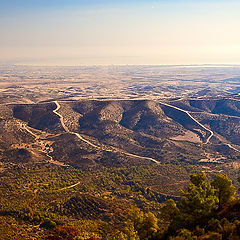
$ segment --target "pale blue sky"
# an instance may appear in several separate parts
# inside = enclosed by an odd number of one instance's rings
[[[176,0],[164,1],[140,0],[136,1],[78,0],[0,0],[0,29],[1,33],[0,42],[0,62],[45,65],[74,65],[109,64],[194,64],[209,63],[240,64],[240,1],[210,1],[188,1]]]

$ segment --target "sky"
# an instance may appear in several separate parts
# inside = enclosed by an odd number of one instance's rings
[[[195,64],[240,64],[240,0],[234,0],[151,0],[123,0],[119,1],[99,0],[0,0],[0,63],[39,65],[99,65],[152,64],[156,65]]]

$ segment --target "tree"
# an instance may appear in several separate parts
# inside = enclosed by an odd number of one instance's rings
[[[124,232],[128,237],[128,239],[134,240],[145,239],[153,239],[157,236],[159,229],[158,224],[158,220],[154,214],[150,212],[146,213],[143,212],[139,209],[138,208],[131,210],[129,213],[128,219],[125,223],[125,227]]]
[[[154,214],[150,212],[146,213],[145,213],[139,230],[138,230],[140,238],[141,239],[150,239],[150,237],[154,237],[158,231],[158,221]]]
[[[227,175],[220,174],[219,176],[218,174],[211,184],[216,190],[216,194],[219,200],[218,208],[220,209],[226,204],[234,200],[235,199],[236,189],[233,185],[232,182],[233,181],[226,176]]]
[[[169,199],[164,205],[161,209],[160,212],[159,217],[163,220],[165,221],[163,222],[167,222],[169,223],[175,216],[179,214],[179,210],[176,203],[173,199]]]
[[[181,200],[178,206],[180,210],[181,213],[186,213],[191,215],[196,219],[200,219],[206,217],[207,217],[217,208],[218,200],[216,196],[215,195],[215,190],[211,185],[211,184],[205,181],[205,176],[202,173],[198,174],[191,175],[191,178],[192,184],[190,184],[186,192],[182,191],[180,192],[181,198]]]
[[[181,199],[177,204],[172,200],[165,204],[161,211],[162,216],[168,221],[170,220],[170,225],[167,232],[165,233],[166,237],[175,236],[169,239],[179,240],[190,239],[208,240],[235,239],[239,239],[239,228],[240,224],[236,221],[233,223],[224,218],[220,220],[219,209],[228,203],[230,207],[232,202],[235,198],[236,188],[232,185],[232,181],[225,175],[221,174],[216,176],[216,177],[211,183],[206,181],[206,177],[204,173],[199,173],[190,175],[191,184],[188,187],[186,191],[180,191]],[[235,211],[239,212],[238,204],[234,207]],[[234,214],[239,217],[239,214]]]
[[[179,214],[176,215],[171,225],[174,229],[185,228],[191,228],[192,226],[201,225],[202,221],[210,217],[213,213],[218,207],[218,199],[215,193],[215,190],[213,186],[205,180],[206,178],[203,173],[198,173],[200,174],[195,174],[191,175],[190,179],[192,183],[188,186],[187,191],[180,190],[181,201],[177,203],[177,207],[179,210]]]
[[[192,183],[193,184],[196,186],[198,186],[198,187],[202,185],[205,180],[206,182],[206,174],[203,172],[199,172],[201,173],[195,173],[190,175],[190,180]]]

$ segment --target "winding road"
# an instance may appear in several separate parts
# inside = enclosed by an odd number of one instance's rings
[[[76,135],[79,139],[83,141],[89,145],[101,151],[114,152],[122,153],[123,154],[132,157],[142,159],[149,160],[157,164],[161,164],[156,159],[149,157],[140,156],[138,155],[126,152],[115,147],[113,148],[112,146],[110,147],[114,149],[106,149],[95,144],[89,141],[83,137],[78,133],[70,131],[66,125],[65,125],[63,116],[59,113],[58,112],[58,111],[61,107],[58,101],[54,101],[54,102],[56,105],[57,106],[55,110],[53,110],[54,113],[59,116],[61,123],[61,124],[65,131],[71,134]],[[213,131],[202,124],[190,114],[190,112],[175,106],[169,104],[164,102],[158,102],[161,104],[185,113],[186,114],[195,122],[202,128],[208,132],[210,134],[205,143],[202,143],[206,145],[209,144],[210,140],[214,135]],[[235,151],[240,152],[240,150],[239,150],[230,144],[228,143],[226,143],[227,146]]]
[[[100,147],[92,143],[84,138],[78,133],[70,131],[66,125],[65,125],[63,116],[59,113],[58,114],[58,110],[59,110],[61,106],[60,105],[57,101],[54,101],[54,102],[55,103],[57,107],[54,111],[53,109],[53,113],[54,113],[59,116],[61,124],[65,131],[68,133],[75,135],[81,140],[85,142],[89,145],[95,148],[100,149],[101,149]]]
[[[120,153],[125,155],[131,157],[148,160],[153,162],[157,164],[161,164],[155,159],[150,157],[146,157],[127,152],[124,151],[115,147],[111,146],[111,149],[105,148],[101,146],[101,147],[93,143],[86,139],[82,136],[79,133],[70,131],[69,129],[64,122],[64,119],[62,115],[58,112],[61,107],[58,101],[54,101],[55,105],[56,103],[56,109],[52,111],[54,112],[52,113],[56,114],[59,118],[62,126],[65,132],[75,135],[77,138],[86,143],[90,146],[101,151],[111,152]],[[158,102],[161,104],[185,113],[186,114],[195,122],[202,128],[208,132],[210,134],[206,141],[202,144],[209,144],[210,140],[214,135],[213,131],[202,124],[190,114],[190,112],[170,104],[163,102]],[[40,137],[30,130],[28,126],[26,124],[22,124],[22,125],[27,132],[34,136],[36,140],[40,140]],[[69,166],[54,160],[47,152],[43,151],[49,158],[49,162],[55,164],[65,166]],[[230,144],[229,143],[225,143],[227,146],[235,151],[240,152],[240,150],[239,150]]]
[[[180,108],[166,103],[160,102],[160,104],[173,108],[177,110],[185,113],[195,122],[201,127],[206,130],[206,131],[210,133],[210,136],[209,136],[204,144],[208,144],[210,140],[213,136],[214,135],[213,131],[209,129],[202,124],[196,119],[187,111]]]
[[[34,196],[29,200],[27,204],[27,208],[29,209],[30,217],[31,221],[32,220],[34,216],[34,212],[31,206],[31,204],[37,197],[38,189],[35,189],[34,192]]]
[[[210,140],[214,135],[213,131],[210,129],[209,129],[202,124],[196,119],[187,111],[175,106],[162,102],[160,102],[160,104],[170,107],[185,113],[194,121],[200,126],[210,133],[210,136],[209,136],[204,144],[208,144]],[[240,150],[239,150],[230,144],[229,143],[225,143],[226,146],[227,144],[227,146],[235,151],[240,152]]]
[[[142,159],[149,160],[155,163],[160,164],[156,159],[148,157],[141,156],[134,154],[123,151],[114,147],[114,151],[113,149],[106,149],[102,147],[96,145],[92,143],[83,137],[78,133],[70,131],[66,125],[65,125],[63,116],[59,113],[58,112],[58,111],[60,108],[61,107],[58,101],[54,101],[57,107],[53,112],[54,113],[59,116],[60,120],[62,126],[66,132],[77,136],[78,138],[86,143],[91,146],[101,151],[114,152],[118,152],[128,156],[137,158]]]
[[[68,189],[70,189],[74,187],[79,185],[81,182],[80,181],[72,185],[59,189],[58,191],[62,191]]]
[[[240,152],[240,150],[239,150],[231,145],[232,144],[226,144],[228,147],[238,152]]]
[[[38,135],[36,134],[32,131],[30,129],[27,125],[28,124],[23,123],[25,124],[19,122],[20,125],[29,133],[36,138],[35,139],[36,142],[39,141],[38,144],[43,145],[44,145],[44,144]],[[49,159],[49,163],[50,163],[61,166],[68,166],[70,165],[65,165],[65,164],[58,161],[55,161],[51,155],[48,154],[52,152],[53,152],[53,148],[51,151],[47,152],[46,150],[42,149],[41,148],[41,152],[43,152]]]

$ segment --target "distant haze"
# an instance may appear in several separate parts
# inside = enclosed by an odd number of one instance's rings
[[[0,0],[0,63],[44,65],[83,65],[134,64],[240,64],[240,1],[226,0],[191,1],[181,0],[161,0],[157,1],[147,0],[98,1],[66,0],[7,0]]]

